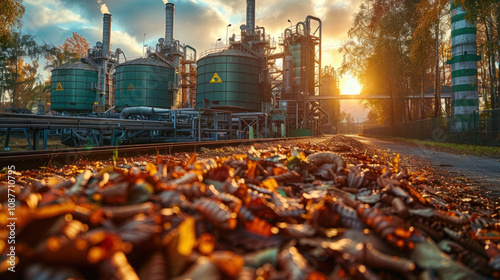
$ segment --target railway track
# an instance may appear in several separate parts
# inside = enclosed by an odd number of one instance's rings
[[[250,145],[255,143],[272,142],[278,141],[311,139],[314,137],[296,137],[292,138],[278,138],[256,139],[213,141],[191,142],[161,143],[113,146],[86,148],[74,148],[50,150],[23,151],[17,152],[0,152],[0,168],[7,166],[14,165],[17,170],[26,170],[51,165],[61,166],[74,163],[82,159],[93,160],[109,160],[117,151],[119,157],[129,157],[147,154],[153,155],[168,154],[179,152],[197,152],[201,148],[217,148],[226,146]]]

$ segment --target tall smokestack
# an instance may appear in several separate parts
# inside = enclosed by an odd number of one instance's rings
[[[247,6],[246,25],[247,31],[248,31],[252,34],[254,33],[255,29],[255,0],[247,0]]]
[[[111,45],[110,47],[111,31],[111,27],[112,15],[108,13],[107,13],[103,15],[103,46],[102,48],[104,57],[105,56],[109,56],[110,55],[110,51]]]
[[[175,5],[172,3],[166,3],[165,7],[166,13],[166,22],[165,29],[166,27],[165,34],[165,44],[168,46],[172,45],[174,40],[174,23],[175,9]]]

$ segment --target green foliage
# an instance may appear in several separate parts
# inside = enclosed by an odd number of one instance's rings
[[[22,58],[17,59],[17,64],[7,66],[7,71],[13,74],[6,77],[7,88],[13,92],[19,93],[12,96],[13,102],[18,105],[22,104],[26,105],[31,98],[30,94],[31,90],[35,84],[38,65],[38,61],[35,60],[30,63],[25,62]],[[15,108],[19,108],[18,106],[14,106]]]
[[[400,123],[424,116],[422,107],[413,106],[417,103],[414,99],[412,104],[406,99],[408,95],[419,96],[436,83],[438,73],[440,78],[440,85],[449,85],[451,81],[451,72],[446,62],[450,39],[448,33],[450,29],[450,7],[449,0],[373,0],[367,5],[362,3],[359,10],[354,16],[354,20],[348,33],[349,39],[342,44],[340,51],[344,57],[340,70],[341,74],[349,72],[358,78],[363,87],[362,94],[391,96],[390,100],[365,100],[365,104],[375,113],[380,124]],[[427,107],[436,106],[432,100],[424,104],[418,103]],[[440,110],[434,110],[437,115]]]
[[[482,60],[480,69],[479,84],[479,88],[483,90],[482,94],[485,96],[485,102],[488,103],[488,95],[490,104],[485,107],[494,108],[500,108],[500,86],[499,71],[496,67],[500,61],[500,4],[498,0],[455,0],[453,4],[460,4],[467,14],[466,18],[470,23],[477,22],[478,26],[478,41],[479,51],[482,55]]]
[[[53,46],[45,44],[38,44],[35,40],[35,36],[13,31],[11,35],[12,40],[0,46],[6,65],[4,82],[7,92],[2,92],[2,94],[7,94],[10,96],[3,96],[2,100],[11,99],[13,102],[12,106],[15,108],[26,107],[27,103],[31,99],[29,95],[35,84],[35,78],[37,73],[38,61],[44,54],[54,53],[55,49]],[[30,59],[32,63],[25,63],[25,59]]]
[[[62,45],[55,47],[54,52],[46,54],[47,63],[44,69],[52,69],[66,63],[71,63],[78,62],[82,56],[86,55],[89,48],[89,44],[87,40],[82,36],[75,32],[73,32],[72,36],[66,39]]]
[[[414,139],[398,138],[394,138],[400,141],[417,144],[417,145],[435,148],[441,149],[445,151],[454,153],[459,154],[467,154],[479,156],[500,157],[500,147],[486,146],[479,145],[461,144],[442,142],[438,142],[419,140]]]
[[[379,119],[385,123],[398,123],[404,121],[404,96],[419,89],[414,65],[410,57],[410,49],[413,31],[416,24],[416,0],[406,1],[397,1],[379,0],[373,2],[373,8],[362,4],[358,13],[354,14],[354,21],[349,31],[349,40],[344,42],[340,51],[344,58],[341,68],[341,73],[349,72],[355,75],[363,85],[363,93],[373,95],[389,95],[393,99],[387,100],[366,101],[373,110],[379,114]]]
[[[12,41],[12,35],[11,31],[15,28],[21,27],[21,19],[25,11],[25,9],[22,4],[22,0],[0,0],[0,45],[6,44]]]
[[[50,102],[51,85],[49,80],[48,80],[44,82],[38,82],[33,86],[31,90],[28,90],[26,95],[27,99],[27,108],[31,108],[36,104],[38,100],[41,100],[46,102]]]

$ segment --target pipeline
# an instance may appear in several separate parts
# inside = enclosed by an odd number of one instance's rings
[[[188,59],[187,58],[187,49],[191,49],[194,53],[194,59],[192,60],[196,61],[197,59],[197,52],[195,48],[189,45],[184,45],[184,60]]]
[[[170,109],[163,109],[151,107],[146,107],[140,106],[142,107],[131,107],[123,109],[121,113],[120,114],[120,119],[128,119],[129,116],[133,115],[137,115],[150,116],[155,114],[156,113],[167,113],[171,111]]]

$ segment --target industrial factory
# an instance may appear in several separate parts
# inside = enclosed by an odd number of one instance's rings
[[[50,109],[58,115],[50,118],[59,118],[62,114],[67,120],[92,118],[95,125],[85,127],[67,122],[58,131],[62,136],[62,142],[69,146],[81,146],[90,141],[94,146],[115,145],[122,143],[168,142],[317,135],[321,133],[330,133],[338,118],[339,100],[318,101],[314,96],[325,95],[339,95],[338,80],[334,69],[329,67],[323,68],[321,62],[322,23],[320,19],[311,15],[305,16],[305,20],[285,29],[277,41],[267,34],[265,27],[256,25],[256,11],[255,0],[247,0],[246,11],[246,23],[240,26],[240,34],[231,35],[225,47],[202,51],[197,58],[197,49],[174,38],[175,7],[173,3],[165,3],[165,37],[159,39],[155,47],[148,47],[145,57],[127,61],[125,53],[118,48],[114,52],[111,48],[112,15],[108,13],[103,14],[102,42],[97,42],[79,62],[65,64],[52,70]],[[140,128],[122,125],[125,120],[141,122]],[[42,124],[40,130],[46,131]]]

